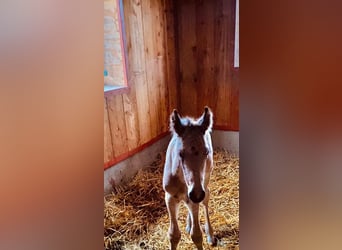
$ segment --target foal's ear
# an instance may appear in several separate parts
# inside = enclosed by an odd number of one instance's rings
[[[206,106],[204,109],[204,112],[200,119],[200,125],[203,133],[204,133],[208,130],[211,131],[213,123],[213,115],[209,107]]]
[[[178,111],[175,109],[174,109],[170,117],[170,130],[175,132],[180,136],[182,136],[184,132],[185,129],[181,121]]]

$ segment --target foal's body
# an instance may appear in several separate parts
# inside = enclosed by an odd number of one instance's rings
[[[178,226],[177,219],[178,208],[181,201],[184,201],[189,210],[186,229],[198,249],[203,249],[202,244],[202,233],[198,216],[200,202],[204,205],[205,219],[206,221],[205,226],[208,242],[214,245],[213,231],[210,223],[208,210],[209,192],[208,185],[210,176],[213,166],[213,152],[211,138],[210,134],[212,125],[212,114],[208,108],[205,108],[204,114],[197,120],[189,118],[180,118],[176,109],[171,116],[170,126],[173,134],[167,150],[163,179],[163,187],[165,191],[165,199],[170,218],[169,237],[172,250],[176,249],[181,237],[181,234]]]

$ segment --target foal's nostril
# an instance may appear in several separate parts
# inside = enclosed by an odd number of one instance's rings
[[[194,192],[194,190],[193,190],[189,193],[189,197],[194,203],[198,203],[201,202],[204,198],[205,197],[205,193],[202,189],[200,192]]]

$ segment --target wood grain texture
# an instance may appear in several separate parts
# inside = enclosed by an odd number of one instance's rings
[[[230,119],[231,123],[230,124],[231,130],[239,130],[239,106],[239,83],[238,85],[239,79],[239,71],[236,71],[232,73],[232,82],[231,101],[231,115]]]
[[[114,154],[113,150],[112,139],[111,130],[108,115],[108,111],[106,99],[104,99],[104,162],[107,162],[114,158]]]
[[[239,130],[239,99],[238,76],[238,70],[233,68],[234,54],[235,22],[235,0],[199,0],[201,1],[189,0],[184,1],[176,0],[176,7],[177,12],[175,16],[177,25],[176,31],[178,50],[179,57],[178,62],[180,78],[180,109],[182,114],[196,116],[200,115],[203,111],[203,107],[207,105],[212,108],[214,115],[214,124],[219,127],[235,131]]]
[[[229,42],[228,48],[229,62],[229,66],[230,72],[229,70],[230,88],[230,112],[229,123],[231,127],[238,130],[239,128],[239,83],[238,85],[239,79],[239,73],[238,69],[234,68],[235,43],[235,32],[236,18],[235,20],[236,14],[236,0],[229,2],[224,2],[224,9],[228,9],[229,25],[229,38],[228,36]]]
[[[148,1],[142,1],[143,25],[144,34],[145,56],[147,82],[149,91],[149,104],[151,123],[151,128],[150,126],[152,137],[157,136],[161,132],[161,128],[159,125],[161,122],[161,99],[160,95],[161,79],[161,72],[159,72],[158,61],[160,56],[160,52],[158,50],[158,44],[161,41],[158,41],[159,23],[160,15],[158,5],[162,3],[158,0],[152,0]]]
[[[123,104],[125,121],[126,132],[127,140],[128,150],[132,150],[133,149],[139,145],[140,139],[139,123],[138,116],[138,111],[136,97],[136,93],[135,88],[131,88],[131,91],[122,95]]]
[[[213,34],[214,28],[214,9],[215,5],[210,1],[199,1],[196,5],[196,28],[197,42],[197,64],[198,84],[199,88],[197,88],[197,114],[202,114],[204,105],[210,106],[215,98],[213,94],[214,78],[214,36],[209,34]]]
[[[168,131],[168,118],[172,108],[175,108],[177,102],[176,75],[175,46],[175,34],[172,12],[168,11],[169,6],[173,6],[173,0],[165,0],[161,1],[157,0],[124,0],[123,5],[124,13],[128,76],[129,90],[123,93],[119,93],[114,95],[106,94],[105,97],[108,107],[108,121],[105,119],[105,126],[112,136],[111,140],[108,135],[105,135],[105,149],[114,153],[105,157],[105,165],[106,167],[128,156],[127,152],[133,152],[142,145],[147,143]],[[108,147],[110,140],[112,141],[112,150]]]
[[[186,1],[176,0],[178,16],[178,35],[179,43],[178,41],[179,57],[180,90],[180,110],[181,114],[186,115],[195,115],[197,110],[197,91],[198,87],[197,62],[197,47],[196,24],[196,0]]]
[[[219,0],[215,10],[215,14],[218,18],[218,24],[216,28],[216,33],[217,37],[215,37],[217,46],[216,55],[218,60],[215,62],[218,71],[216,76],[217,92],[218,93],[217,98],[215,105],[215,115],[216,119],[214,120],[216,125],[228,125],[230,116],[230,89],[231,83],[229,77],[230,70],[229,67],[229,53],[228,49],[229,39],[228,35],[229,31],[229,11],[227,7],[227,2]]]
[[[173,109],[179,109],[178,100],[179,87],[178,76],[178,67],[176,63],[178,59],[177,56],[176,45],[177,39],[176,41],[175,28],[175,14],[176,16],[175,7],[175,1],[171,0],[163,0],[165,14],[164,17],[164,23],[166,29],[164,33],[166,44],[165,42],[166,70],[166,80],[167,86],[166,94],[167,94],[165,98],[169,100],[169,108],[167,111],[167,115],[171,114]]]
[[[166,70],[167,62],[166,51],[167,41],[164,33],[165,33],[167,25],[165,22],[165,18],[164,5],[163,1],[158,0],[158,5],[157,3],[158,11],[158,15],[156,19],[156,33],[155,42],[157,46],[156,48],[157,52],[156,57],[157,55],[157,70],[159,74],[158,79],[159,90],[160,100],[160,115],[159,117],[161,125],[160,128],[161,129],[158,134],[168,130],[168,123],[169,101],[168,95],[167,76],[167,68]],[[162,43],[159,41],[165,41]]]
[[[150,128],[151,126],[149,104],[149,91],[146,76],[146,71],[144,47],[144,43],[142,42],[144,39],[141,5],[141,1],[126,1],[124,4],[124,11],[127,43],[128,63],[128,74],[131,91],[135,93],[136,104],[137,112],[135,117],[138,122],[139,140],[136,146],[138,146],[146,142],[152,138]]]
[[[114,96],[106,97],[107,101],[108,113],[109,122],[111,129],[113,149],[114,153],[114,157],[116,157],[128,151],[128,147],[127,132],[125,122],[125,116],[123,104],[122,95],[116,95]]]
[[[124,9],[125,31],[127,51],[127,62],[129,90],[125,92],[112,95],[106,95],[104,108],[108,115],[104,117],[105,127],[105,153],[104,158],[106,167],[128,157],[130,152],[134,152],[154,139],[168,131],[168,119],[173,108],[177,108],[184,115],[199,116],[202,112],[205,105],[211,107],[214,113],[214,127],[221,129],[239,131],[239,71],[233,68],[235,15],[235,0],[123,0]]]

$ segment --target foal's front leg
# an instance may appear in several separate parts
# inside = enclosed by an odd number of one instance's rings
[[[176,250],[181,237],[181,233],[178,226],[177,217],[179,202],[179,201],[174,198],[168,193],[166,191],[165,195],[165,199],[169,215],[170,223],[168,234],[169,234],[169,238],[171,246],[171,250]]]
[[[186,227],[186,231],[189,235],[190,234],[191,228],[191,217],[190,212],[189,210],[187,217]]]
[[[202,203],[204,206],[205,224],[205,230],[207,235],[207,239],[208,243],[212,245],[216,245],[216,240],[213,236],[213,230],[210,221],[209,216],[208,205],[210,196],[210,192],[208,188],[207,188],[205,197]]]
[[[198,203],[194,203],[191,201],[190,200],[187,204],[189,211],[189,215],[191,220],[191,224],[188,224],[188,226],[191,225],[190,233],[192,240],[196,246],[198,250],[203,250],[203,244],[202,246],[203,241],[202,232],[200,227],[199,218],[199,205]]]

